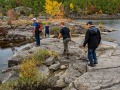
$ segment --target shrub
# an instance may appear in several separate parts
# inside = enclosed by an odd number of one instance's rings
[[[51,22],[47,22],[43,21],[42,24],[43,25],[48,25],[46,24],[51,25]]]
[[[47,50],[37,50],[33,57],[33,58],[36,62],[38,66],[39,65],[43,63],[43,61],[49,57],[49,54]]]
[[[55,28],[51,28],[50,32],[55,35],[54,36],[54,37],[58,37],[60,29],[57,27],[53,27]]]
[[[49,51],[45,49],[46,50],[36,50],[38,51],[34,54],[33,58],[38,66],[42,64],[44,61],[46,59],[51,56],[56,57],[58,57],[58,53],[54,52],[56,51],[50,51],[49,49]]]
[[[25,79],[29,79],[27,80],[31,79],[29,80],[35,80],[36,79],[38,74],[37,71],[36,64],[34,60],[24,60],[20,66],[20,78]]]
[[[14,83],[12,82],[8,82],[0,85],[0,90],[13,90]]]
[[[27,60],[23,61],[21,65],[20,64],[20,69],[19,74],[20,72],[20,78],[18,79],[16,84],[14,84],[14,89],[17,90],[39,90],[41,87],[42,89],[43,90],[43,88],[45,88],[49,86],[46,81],[48,81],[44,79],[46,78],[40,74],[42,73],[39,73],[37,68],[35,60],[31,59],[29,60]]]
[[[42,63],[45,59],[51,56],[58,57],[58,55],[55,51],[41,50],[37,50],[36,55],[35,53],[34,57],[24,60],[23,61],[20,66],[19,74],[19,78],[15,81],[15,80],[1,85],[0,88],[0,90],[46,90],[48,88],[52,88],[48,82],[47,83],[48,79],[47,78],[43,76],[39,71],[38,73],[37,65]]]

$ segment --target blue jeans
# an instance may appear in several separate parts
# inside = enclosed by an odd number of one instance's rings
[[[88,58],[90,62],[90,64],[94,65],[92,64],[97,63],[96,51],[95,53],[96,49],[92,49],[88,48]]]
[[[39,33],[35,33],[35,34],[36,46],[40,46],[40,37]]]

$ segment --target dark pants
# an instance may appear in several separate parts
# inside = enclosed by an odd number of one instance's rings
[[[68,39],[63,40],[64,48],[64,52],[65,54],[69,53],[68,48],[68,43],[70,40],[70,38],[66,38]]]
[[[49,33],[45,33],[45,38],[47,34],[49,38]]]
[[[45,38],[46,36],[47,34],[49,38],[49,30],[47,30],[49,29],[45,30]]]
[[[88,48],[88,58],[90,62],[91,66],[92,65],[95,63],[97,63],[96,51],[95,53],[96,49],[92,49]]]
[[[36,32],[35,34],[36,46],[40,46],[40,37],[39,32]]]

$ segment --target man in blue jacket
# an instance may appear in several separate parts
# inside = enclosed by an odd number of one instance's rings
[[[36,46],[40,46],[40,39],[39,30],[39,26],[37,22],[35,21],[38,19],[34,18],[32,19],[33,21],[34,30],[33,33],[34,33],[36,42]]]
[[[88,28],[87,32],[86,30],[85,40],[83,44],[84,48],[85,47],[87,43],[88,45],[88,58],[90,62],[90,64],[88,64],[89,66],[94,67],[96,63],[97,65],[98,63],[96,55],[96,49],[99,45],[101,41],[101,35],[99,29],[94,26],[93,23],[94,22],[89,21],[87,24]]]

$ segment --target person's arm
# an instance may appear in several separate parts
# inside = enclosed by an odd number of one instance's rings
[[[59,33],[58,39],[60,39],[62,36],[62,28]]]
[[[89,30],[87,30],[86,33],[85,38],[85,42],[84,40],[83,46],[85,47],[89,40]]]
[[[34,23],[33,26],[34,26],[33,33],[35,33],[36,27],[36,23]]]
[[[99,45],[101,41],[101,34],[98,28],[98,33]]]
[[[36,26],[34,26],[34,31],[33,29],[34,33],[36,29]]]
[[[62,34],[60,32],[58,38],[59,40],[62,36]]]
[[[72,36],[71,32],[69,32],[70,36],[70,42],[72,40]]]

